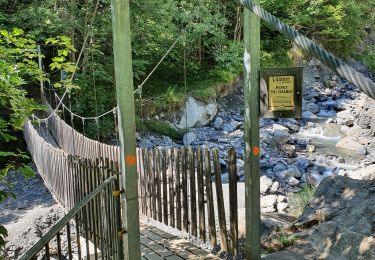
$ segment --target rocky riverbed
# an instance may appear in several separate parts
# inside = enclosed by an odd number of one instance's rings
[[[303,119],[260,119],[262,212],[267,213],[277,212],[288,214],[290,210],[289,203],[289,196],[300,191],[309,185],[317,186],[323,178],[336,175],[349,176],[356,176],[361,168],[365,175],[373,174],[368,167],[375,163],[375,101],[363,94],[353,85],[334,74],[323,65],[314,60],[305,66],[304,73],[303,98]],[[185,135],[182,143],[174,143],[170,138],[149,134],[138,137],[139,147],[174,146],[185,145],[215,147],[220,148],[220,158],[223,168],[223,179],[226,180],[227,149],[234,147],[237,152],[238,181],[244,181],[243,161],[242,159],[244,148],[243,134],[244,130],[243,115],[243,82],[238,82],[233,92],[215,102],[205,104],[193,98],[189,98],[184,111],[170,115],[158,115],[156,119],[169,120],[173,126],[183,128],[188,125],[190,132]],[[360,63],[353,63],[354,66],[371,76]]]

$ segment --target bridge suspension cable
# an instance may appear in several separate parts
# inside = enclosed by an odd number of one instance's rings
[[[271,27],[277,30],[286,36],[292,41],[293,41],[304,50],[321,61],[326,65],[343,77],[358,87],[363,92],[375,100],[375,84],[373,81],[354,69],[344,62],[317,44],[283,22],[278,18],[268,12],[258,5],[254,4],[252,0],[240,0],[241,4],[263,20],[267,22]]]
[[[82,116],[75,113],[71,110],[70,106],[65,105],[63,101],[66,95],[69,92],[67,88],[61,98],[60,98],[56,92],[56,89],[54,88],[44,86],[44,89],[51,91],[53,91],[55,97],[58,101],[58,104],[54,110],[48,117],[44,118],[40,118],[34,114],[32,116],[35,120],[40,121],[46,121],[57,112],[60,107],[61,107],[65,110],[71,114],[71,116],[76,117],[82,120],[83,122],[87,120],[94,120],[96,121],[101,118],[111,113],[117,113],[117,106],[99,115],[86,117],[88,116]],[[180,34],[175,40],[159,61],[138,87],[135,91],[134,89],[134,94],[139,93],[141,98],[143,90],[142,92],[143,85],[150,79],[150,78],[160,65],[170,53],[183,36],[183,34]],[[97,113],[97,108],[96,110],[96,115]]]

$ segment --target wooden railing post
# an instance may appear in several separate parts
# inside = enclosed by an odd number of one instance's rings
[[[122,195],[123,204],[122,207],[123,224],[126,232],[123,232],[124,246],[124,258],[130,260],[141,259],[140,244],[139,209],[138,198],[138,175],[136,169],[137,165],[136,152],[134,94],[132,64],[129,1],[130,0],[112,0],[112,15],[113,37],[114,60],[117,98],[118,108],[119,113],[118,120],[120,147],[120,153],[119,160],[121,167],[122,187],[125,191]]]
[[[245,251],[247,259],[255,260],[260,258],[260,172],[259,165],[260,161],[259,126],[259,82],[260,60],[260,21],[258,17],[250,12],[249,10],[245,9],[244,26],[244,82],[245,104],[244,128],[245,146],[245,152],[244,156],[245,162],[245,198],[246,234]],[[259,4],[260,0],[254,0],[253,4]]]

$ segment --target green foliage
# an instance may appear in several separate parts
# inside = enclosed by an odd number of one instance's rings
[[[33,176],[34,171],[24,163],[30,160],[27,154],[18,149],[14,149],[11,145],[6,146],[4,145],[17,140],[16,131],[22,129],[25,120],[36,110],[43,110],[44,106],[27,97],[28,93],[28,89],[33,83],[37,83],[41,80],[46,80],[44,73],[40,70],[37,61],[38,55],[35,50],[37,46],[33,36],[25,34],[23,30],[16,28],[9,30],[0,29],[0,127],[0,182],[10,188],[12,183],[8,183],[5,178],[9,171],[13,170],[27,177]],[[70,44],[69,39],[60,38],[47,40],[49,44],[57,44],[56,48],[63,51],[58,54],[58,57],[67,55],[74,50]],[[5,245],[5,240],[7,233],[4,227],[0,225],[0,251]],[[0,203],[10,196],[14,195],[6,190],[0,190]],[[62,68],[66,68],[70,66],[67,62],[59,61]],[[68,54],[65,53],[64,49],[68,49]],[[74,86],[64,84],[64,87]]]
[[[298,238],[299,237],[289,237],[285,232],[281,232],[279,235],[279,241],[284,248],[287,247],[294,245],[297,242]]]
[[[303,211],[305,206],[310,202],[313,197],[316,190],[316,187],[315,187],[311,185],[306,185],[300,192],[293,194],[290,198],[291,212],[289,213],[297,217],[301,215]]]
[[[151,132],[163,135],[168,136],[175,140],[181,140],[183,136],[186,132],[185,130],[179,130],[170,125],[170,123],[162,121],[154,120],[146,120],[142,121],[140,118],[136,118],[137,130],[142,132],[151,131]]]

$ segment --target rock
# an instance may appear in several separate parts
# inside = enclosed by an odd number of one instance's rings
[[[323,128],[323,135],[327,137],[335,137],[340,136],[340,126],[339,126],[336,124],[330,123],[332,124],[325,124]]]
[[[302,113],[302,118],[305,119],[312,119],[317,118],[317,116],[309,111],[306,111]]]
[[[302,175],[300,171],[299,171],[297,167],[293,166],[291,167],[290,167],[286,170],[279,172],[277,175],[283,179],[285,179],[289,177],[295,177],[300,178]]]
[[[287,183],[292,187],[294,187],[298,185],[299,184],[299,180],[295,179],[297,178],[291,177],[287,180]]]
[[[346,137],[342,139],[336,144],[336,147],[342,149],[351,150],[356,152],[359,151],[364,148],[363,146],[356,141],[349,137]]]
[[[284,144],[282,148],[283,148],[284,153],[290,158],[292,158],[296,157],[296,147],[294,145]]]
[[[340,129],[340,132],[345,135],[348,135],[348,133],[350,129],[348,126],[344,125],[342,125]]]
[[[276,142],[286,142],[289,138],[289,129],[283,126],[279,125],[274,125],[273,128],[273,136]]]
[[[189,146],[190,145],[195,141],[196,141],[197,137],[195,134],[196,133],[190,132],[186,134],[183,137],[183,142],[185,146]]]
[[[375,190],[375,180],[354,180],[347,177],[339,176],[334,176],[323,179],[316,191],[313,197],[304,209],[302,216],[293,225],[296,231],[300,226],[302,230],[292,235],[300,237],[295,244],[279,252],[268,255],[262,259],[288,260],[311,259],[375,259],[374,217],[375,215],[375,197],[372,191]]]
[[[272,127],[272,128],[274,131],[279,130],[286,131],[287,133],[289,129],[286,127],[278,124],[274,124]]]
[[[315,146],[313,145],[307,145],[306,148],[306,152],[311,153],[313,153],[315,150]]]
[[[211,122],[216,115],[217,113],[217,105],[214,103],[205,104],[199,101],[198,101],[192,97],[189,97],[186,103],[186,104],[182,117],[178,126],[179,128],[183,129],[187,126],[189,128],[200,126],[204,126]]]
[[[345,111],[338,112],[336,115],[336,119],[338,124],[350,126],[353,125],[354,119],[350,111],[348,110],[343,110]]]
[[[263,195],[264,194],[269,190],[273,183],[272,179],[271,179],[268,177],[264,175],[260,177],[260,191]]]
[[[356,150],[356,154],[359,155],[366,155],[367,154],[367,150],[363,147],[360,147],[360,148]]]
[[[223,130],[228,132],[232,132],[236,129],[229,123],[224,123],[221,128]]]
[[[214,125],[215,129],[218,129],[216,130],[220,129],[224,122],[223,118],[219,117],[216,117],[215,122],[214,120]]]
[[[283,164],[281,163],[277,163],[273,168],[273,172],[277,172],[282,171],[287,169],[287,167]]]
[[[279,202],[281,203],[277,203],[277,212],[281,213],[285,213],[287,208],[288,208],[288,204],[284,202]]]
[[[152,148],[154,147],[153,143],[149,140],[145,138],[142,138],[139,143],[139,147],[142,148]]]
[[[374,125],[375,119],[375,101],[369,98],[367,98],[367,101],[363,109],[360,110],[359,116],[357,122],[358,126],[362,128],[363,129],[369,129],[374,132],[375,132],[375,123]]]
[[[272,208],[276,205],[277,199],[278,196],[276,195],[269,195],[261,197],[261,207],[264,208]]]
[[[277,192],[280,186],[279,181],[278,183],[277,181],[273,183],[270,189],[270,192],[274,193]]]
[[[310,113],[316,114],[318,113],[320,109],[319,106],[314,103],[307,103],[306,106],[306,110],[312,112]]]
[[[282,202],[286,202],[287,201],[287,197],[283,195],[278,195],[277,201],[278,203]]]
[[[364,180],[375,180],[375,165],[370,165],[370,166],[348,173],[347,176],[353,179]]]

